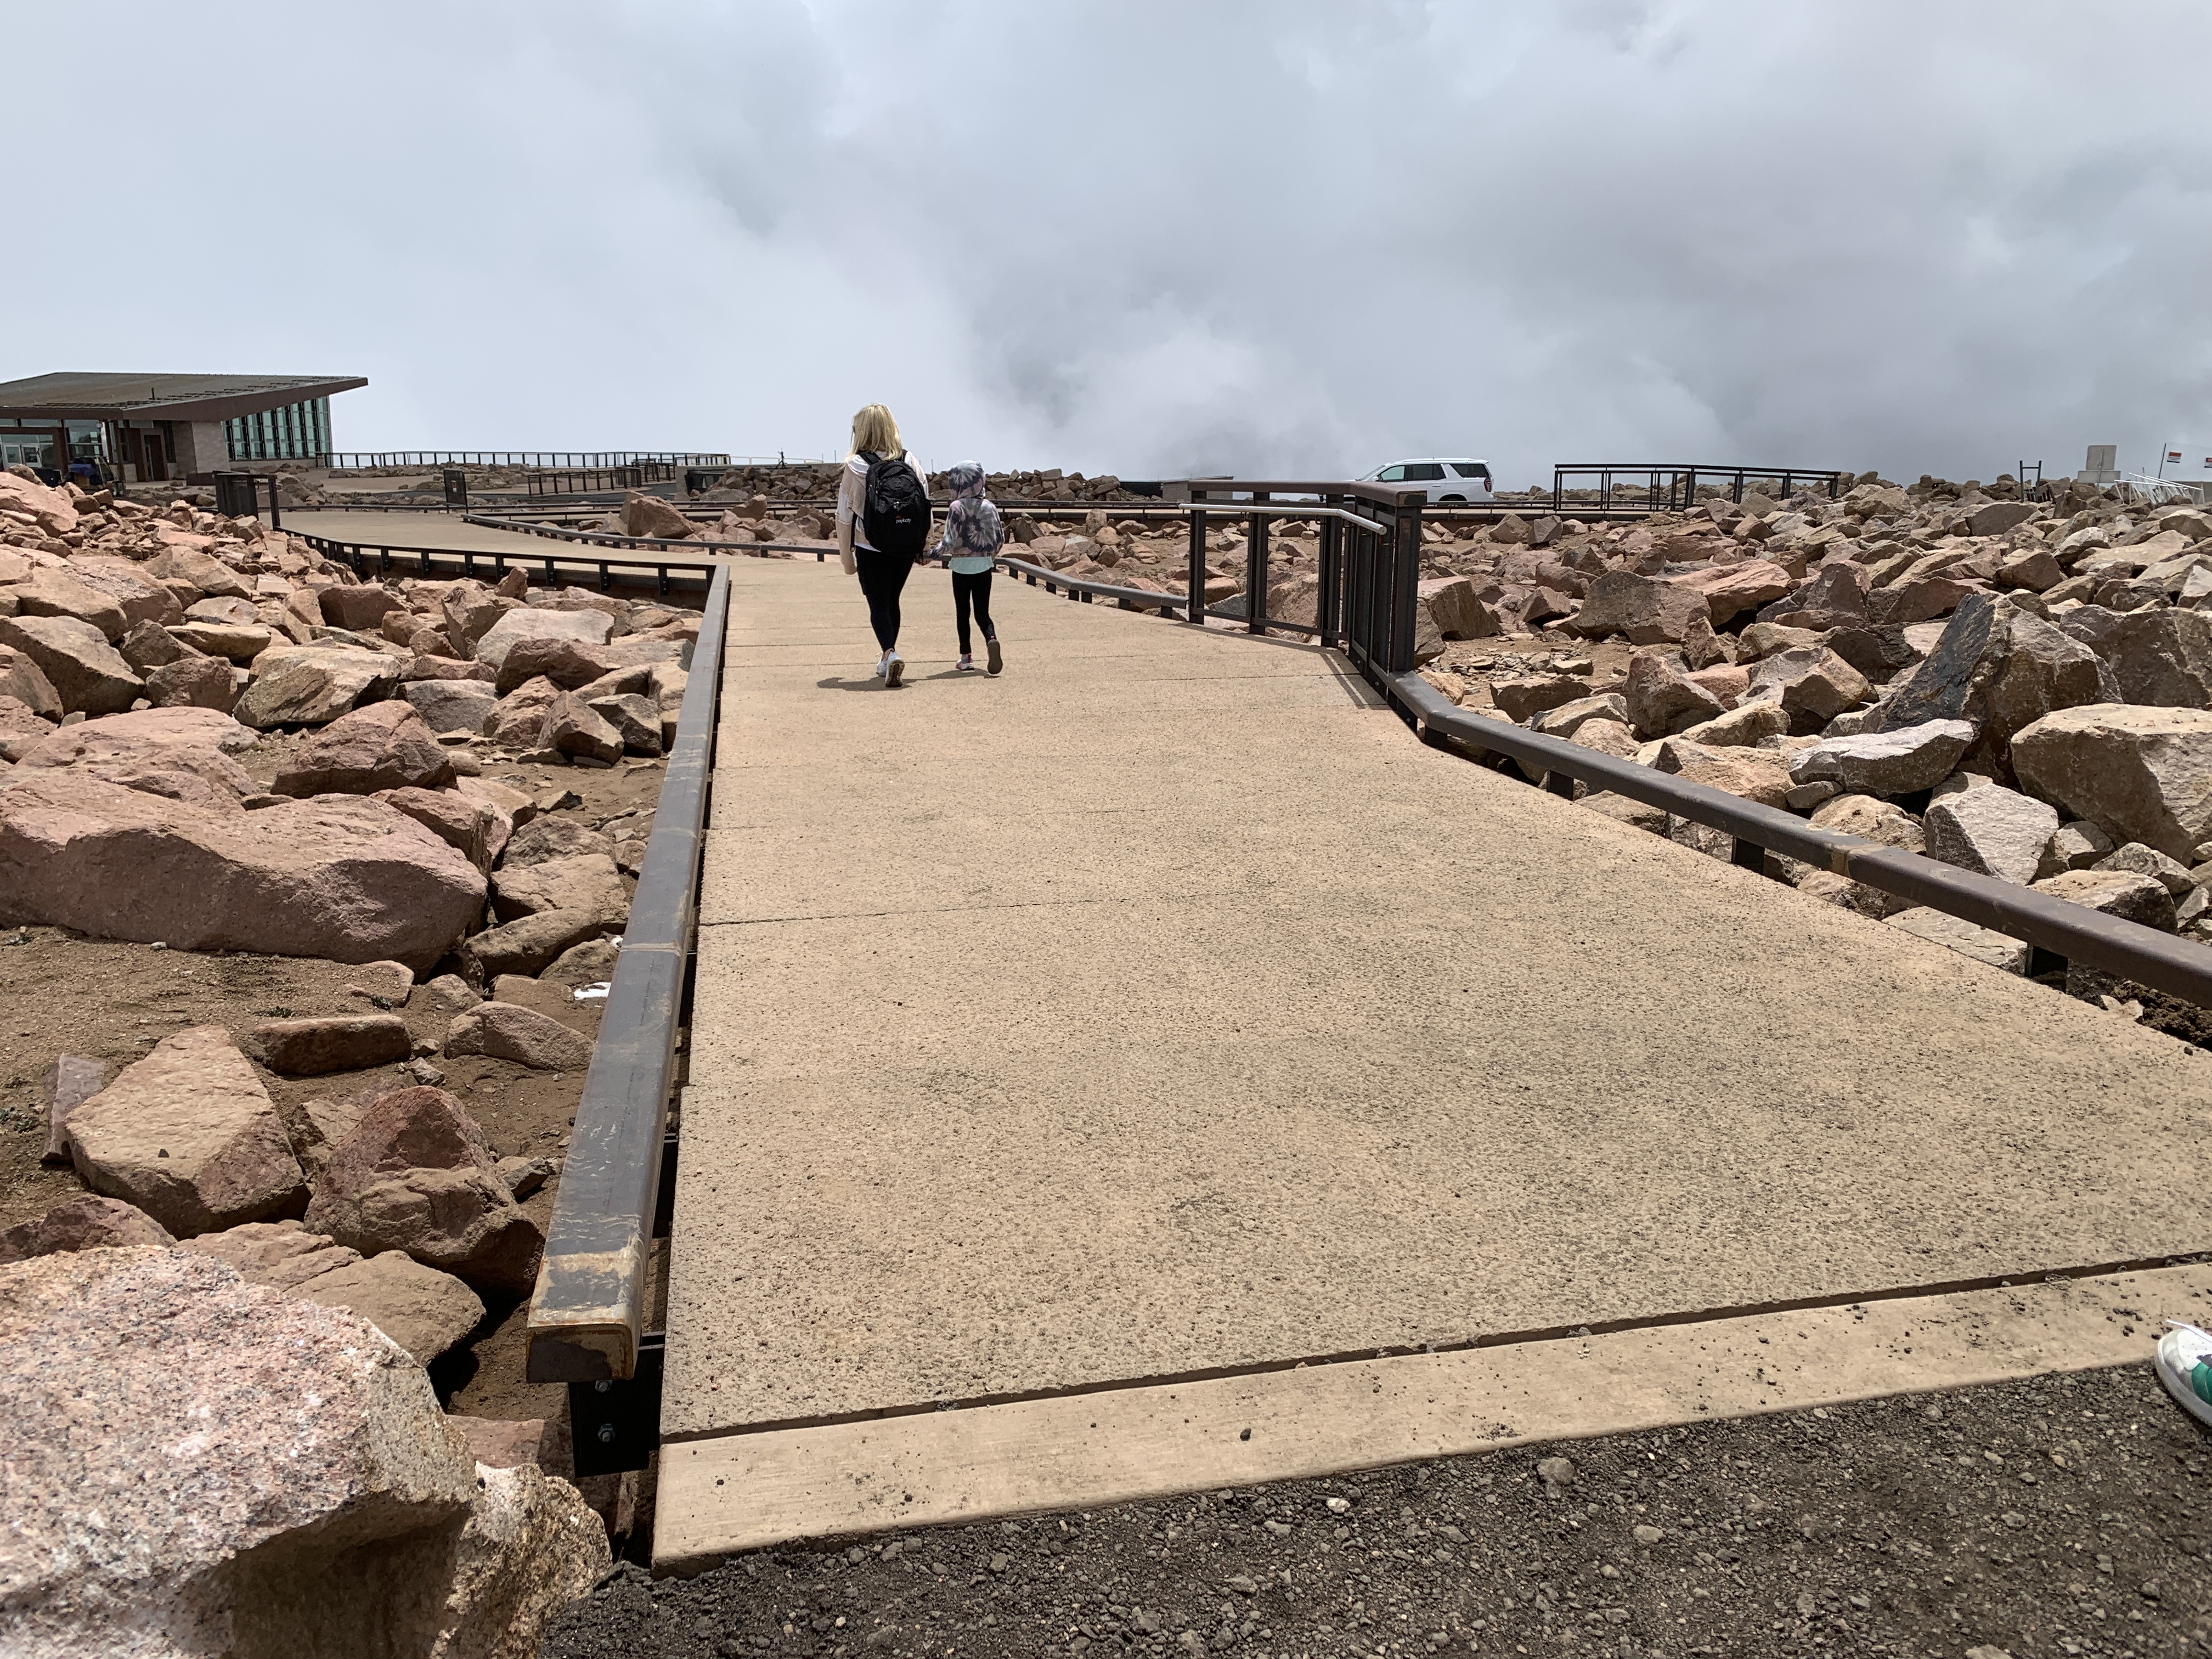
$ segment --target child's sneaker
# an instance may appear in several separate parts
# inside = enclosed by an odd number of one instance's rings
[[[998,675],[1003,668],[1003,657],[1000,643],[995,637],[987,640],[988,662],[988,672],[992,675]]]
[[[956,665],[957,672],[975,672],[975,666],[971,654],[963,654],[959,658]]]
[[[2179,1404],[2199,1421],[2212,1426],[2212,1334],[2180,1321],[2167,1321],[2172,1328],[2156,1346],[2155,1361],[2158,1377]]]
[[[887,654],[885,680],[888,688],[896,689],[901,685],[905,665],[902,659],[894,651]]]

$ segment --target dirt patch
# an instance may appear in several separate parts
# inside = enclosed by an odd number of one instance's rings
[[[548,1659],[613,1654],[722,1659],[750,1654],[1000,1656],[1233,1653],[1268,1659],[1430,1653],[1692,1655],[2095,1656],[2167,1653],[2212,1644],[2211,1522],[2203,1515],[2208,1437],[2165,1397],[2146,1366],[1632,1435],[1073,1514],[738,1558],[696,1580],[655,1583],[631,1565],[556,1620],[540,1648]]]

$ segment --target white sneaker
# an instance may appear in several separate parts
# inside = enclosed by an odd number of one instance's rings
[[[2212,1334],[2180,1321],[2167,1320],[2172,1328],[2160,1340],[2155,1351],[2155,1365],[2160,1380],[2182,1407],[2200,1421],[2212,1426]]]
[[[964,654],[959,658],[956,666],[957,672],[975,672],[975,666],[972,656]]]
[[[902,659],[894,651],[887,655],[885,678],[887,687],[896,689],[901,685],[905,665]]]
[[[882,679],[886,675],[890,660],[889,653],[880,656],[873,672],[873,677]]]

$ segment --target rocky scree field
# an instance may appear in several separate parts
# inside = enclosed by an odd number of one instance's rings
[[[1928,478],[1906,489],[1866,475],[1841,495],[1711,501],[1691,512],[1611,526],[1510,513],[1493,526],[1429,526],[1419,654],[1430,681],[1460,706],[1802,815],[1819,826],[1867,837],[2199,941],[2212,936],[2212,514],[2191,504],[2142,504],[2075,483],[2045,502],[2023,500],[2008,479],[1987,490]],[[2024,945],[1771,853],[1767,870],[1809,893],[2015,974],[2027,969]],[[2078,967],[2065,988],[2196,1042],[2208,1030],[2203,1011]],[[1726,836],[1613,795],[1577,789],[1585,805],[1726,859]]]
[[[523,1380],[521,1319],[655,805],[699,617],[672,606],[585,592],[459,580],[365,583],[257,523],[47,488],[19,473],[0,475],[0,975],[9,997],[0,1104],[0,1394],[35,1431],[17,1475],[0,1645],[95,1653],[118,1623],[157,1633],[173,1652],[224,1629],[242,1651],[313,1651],[319,1621],[346,1616],[410,1620],[424,1651],[529,1653],[545,1611],[586,1589],[606,1565],[620,1483],[568,1484],[562,1391]],[[86,1491],[151,1482],[147,1500],[105,1506],[99,1548],[76,1547]],[[418,1601],[347,1599],[404,1559]],[[198,1475],[155,1447],[204,1445]],[[154,1502],[152,1488],[187,1477],[205,1484]],[[332,1585],[326,1605],[301,1602],[301,1583]],[[203,1510],[220,1521],[193,1533],[178,1517]],[[338,1402],[301,1418],[282,1401]]]

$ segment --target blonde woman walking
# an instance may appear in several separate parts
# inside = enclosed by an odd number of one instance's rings
[[[873,404],[859,410],[853,420],[851,446],[841,480],[835,519],[842,568],[859,580],[868,604],[871,623],[882,653],[875,672],[891,690],[901,686],[905,665],[896,649],[901,623],[900,594],[915,562],[925,555],[931,518],[924,472],[902,447],[896,422],[886,406]]]

